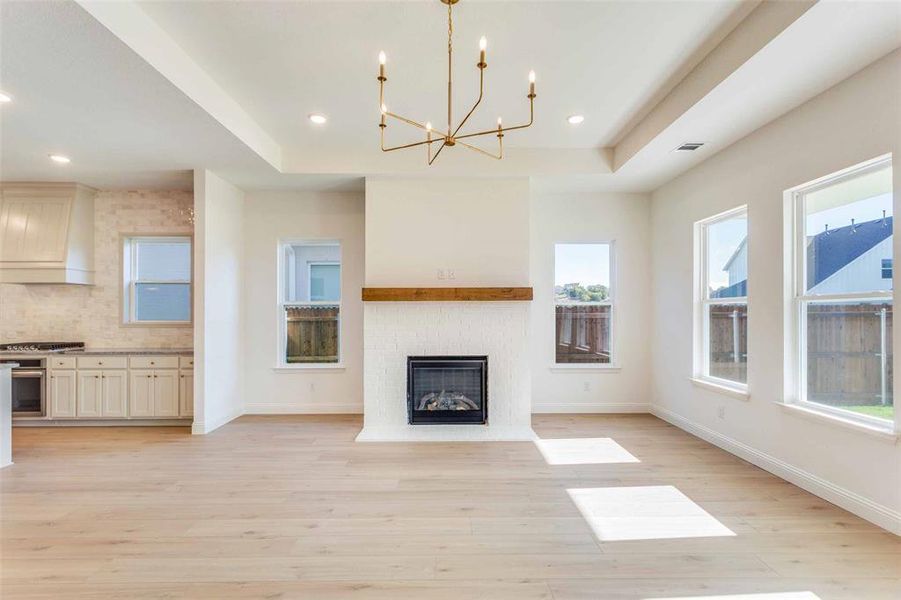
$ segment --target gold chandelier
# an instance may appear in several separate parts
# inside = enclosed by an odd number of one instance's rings
[[[452,43],[453,31],[452,8],[459,0],[439,0],[448,6],[448,35],[447,52],[448,56],[447,105],[447,131],[443,132],[433,129],[430,122],[424,124],[388,111],[385,103],[384,92],[386,78],[386,56],[383,50],[379,55],[379,101],[381,116],[380,124],[381,150],[387,152],[420,146],[426,146],[429,166],[433,163],[444,148],[459,145],[487,156],[499,160],[503,158],[503,137],[506,132],[530,127],[534,120],[535,76],[534,70],[529,72],[529,93],[528,93],[530,116],[528,123],[504,128],[501,117],[497,119],[497,128],[460,135],[460,131],[481,102],[483,95],[484,71],[487,67],[486,58],[487,41],[484,35],[480,40],[480,57],[477,67],[479,71],[479,94],[475,103],[460,123],[453,127],[452,82],[453,48]],[[408,124],[425,132],[425,140],[392,147],[385,147],[385,131],[389,117]],[[494,134],[498,141],[498,153],[494,154],[463,141],[467,139]],[[432,153],[432,144],[441,143],[436,152]]]

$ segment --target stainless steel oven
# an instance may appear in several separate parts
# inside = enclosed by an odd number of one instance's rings
[[[46,399],[47,395],[46,372],[46,360],[42,358],[7,358],[0,359],[0,363],[19,363],[11,370],[12,380],[12,417],[41,417],[46,415]]]

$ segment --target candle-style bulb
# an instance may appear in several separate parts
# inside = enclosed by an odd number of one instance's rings
[[[536,75],[534,70],[531,70],[528,75],[529,81],[530,84],[534,84],[536,79]]]
[[[386,114],[388,112],[387,109],[386,105],[383,103],[382,103],[380,108],[382,114]]]
[[[379,64],[381,65],[385,65],[386,63],[386,55],[384,51],[380,51],[378,56]]]
[[[427,122],[426,125],[426,127],[427,131],[431,132],[433,128],[431,122]]]
[[[498,117],[497,122],[498,128],[501,128],[502,126],[502,118],[500,117]]]
[[[479,46],[480,51],[485,51],[487,47],[487,38],[484,36],[480,37]]]

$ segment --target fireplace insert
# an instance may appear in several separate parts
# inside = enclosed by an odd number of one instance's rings
[[[408,357],[407,372],[408,420],[409,424],[487,424],[487,356],[425,356],[421,357]]]

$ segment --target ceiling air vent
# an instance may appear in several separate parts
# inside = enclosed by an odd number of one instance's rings
[[[686,142],[676,148],[676,151],[694,151],[698,149],[704,145],[704,143],[698,142]]]

